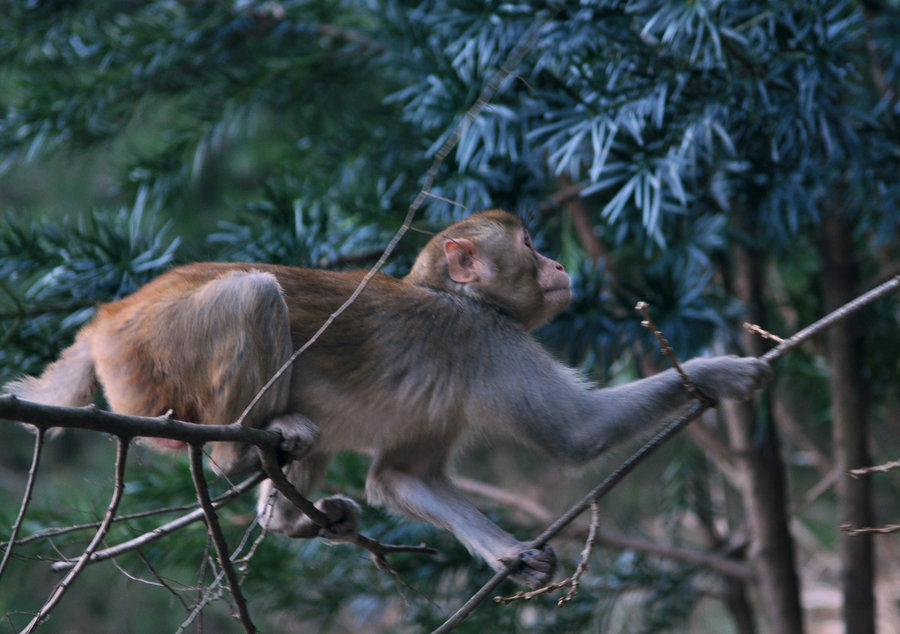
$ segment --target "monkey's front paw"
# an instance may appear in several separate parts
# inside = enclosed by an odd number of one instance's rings
[[[715,400],[726,399],[739,401],[749,399],[754,392],[760,389],[772,378],[773,372],[771,366],[763,360],[751,357],[723,356],[707,359],[695,359],[685,364],[685,370],[701,391]]]
[[[319,529],[319,536],[331,541],[342,542],[353,542],[358,532],[361,509],[356,502],[343,496],[333,496],[316,501],[315,506],[321,510],[329,519],[329,526]]]
[[[517,567],[509,577],[513,580],[534,589],[548,584],[552,579],[556,571],[557,563],[555,552],[551,546],[548,544],[539,549],[530,549],[520,552],[517,557],[518,561]]]
[[[280,448],[281,452],[290,460],[298,459],[306,455],[318,442],[320,434],[319,428],[307,418],[299,414],[289,414],[272,418],[266,430],[279,432],[282,437]]]
[[[763,387],[773,377],[773,371],[770,365],[761,359],[750,357],[743,358],[737,357],[731,357],[730,359],[734,365],[731,374],[731,381],[723,390],[723,397],[738,401],[749,399],[755,392]]]

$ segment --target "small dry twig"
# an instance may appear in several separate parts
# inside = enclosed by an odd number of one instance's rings
[[[755,324],[751,324],[746,321],[743,325],[744,329],[752,333],[760,335],[764,338],[772,340],[780,344],[784,343],[784,339],[781,338]]]
[[[858,478],[872,473],[883,472],[888,472],[895,469],[900,468],[900,461],[892,461],[881,465],[869,467],[853,469],[848,471],[848,474],[855,478]]]
[[[900,525],[889,524],[883,527],[873,527],[855,528],[850,525],[842,525],[841,530],[849,535],[880,534],[886,534],[900,532]]]
[[[569,588],[567,594],[558,600],[557,606],[561,607],[569,602],[576,596],[580,580],[589,567],[588,561],[596,541],[597,533],[599,526],[599,505],[595,502],[591,502],[591,509],[592,516],[588,535],[578,564],[574,573],[569,577],[563,580],[549,584],[531,591],[523,591],[509,597],[495,596],[495,602],[506,605],[519,600],[530,600],[538,596],[549,593],[562,588]]]
[[[124,542],[96,552],[92,555],[88,563],[95,563],[113,558],[128,552],[136,550],[161,538],[174,533],[192,523],[202,520],[204,516],[203,508],[197,508],[186,514],[143,534]],[[228,491],[212,500],[213,509],[218,509],[251,490],[266,478],[265,474],[261,472],[250,477],[233,487]],[[57,571],[68,569],[76,563],[72,560],[64,560],[53,564],[50,570]],[[124,515],[116,520],[126,519]]]
[[[640,301],[636,304],[635,309],[641,312],[645,318],[640,324],[649,329],[658,340],[662,352],[669,360],[673,367],[678,373],[687,392],[703,404],[709,407],[715,407],[716,401],[701,391],[690,378],[679,363],[669,342],[665,336],[656,326],[651,317],[649,310],[649,304],[644,301]]]

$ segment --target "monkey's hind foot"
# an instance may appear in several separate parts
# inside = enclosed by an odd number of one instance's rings
[[[282,437],[280,448],[284,458],[288,461],[300,459],[311,451],[318,442],[320,435],[320,429],[307,418],[299,414],[288,414],[272,418],[266,430],[279,432]]]
[[[361,510],[356,502],[344,496],[337,495],[319,500],[314,504],[329,518],[329,526],[320,528],[318,535],[331,541],[338,542],[353,542],[358,533]]]
[[[542,548],[524,550],[518,554],[518,566],[510,576],[511,579],[533,589],[547,585],[552,579],[556,571],[557,563],[555,552],[550,545],[546,544]]]

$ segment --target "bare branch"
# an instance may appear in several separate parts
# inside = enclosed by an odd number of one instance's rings
[[[44,405],[23,400],[9,394],[1,394],[0,399],[0,418],[24,422],[43,429],[55,427],[76,428],[109,433],[118,436],[129,437],[151,437],[171,439],[198,445],[213,441],[225,441],[247,443],[266,449],[278,449],[282,439],[279,433],[234,424],[226,425],[211,425],[182,422],[167,416],[149,417],[129,416],[98,409],[94,406],[80,407],[67,407]]]
[[[236,573],[231,563],[227,545],[219,523],[216,511],[212,504],[203,472],[202,460],[203,456],[202,448],[198,445],[190,445],[190,462],[191,472],[195,488],[208,530],[216,550],[219,562],[226,577],[238,612],[237,616],[245,631],[249,633],[256,632]]]
[[[119,435],[118,439],[115,472],[115,484],[112,498],[108,506],[103,522],[73,568],[69,572],[57,585],[51,595],[29,624],[24,628],[21,634],[27,634],[33,631],[57,604],[70,586],[85,567],[90,557],[107,534],[119,505],[124,491],[124,475],[127,452],[130,440]]]
[[[890,294],[900,290],[900,274],[860,296],[854,299],[798,332],[765,354],[761,358],[770,363],[780,358],[815,335],[826,330],[866,306]]]
[[[113,558],[125,553],[136,550],[150,543],[173,533],[190,524],[201,520],[204,516],[203,508],[198,508],[184,515],[130,540],[94,553],[88,563],[95,563]],[[214,509],[218,509],[256,487],[261,482],[267,477],[260,471],[211,501]],[[71,567],[76,563],[72,561],[61,561],[56,563],[50,569],[54,571],[61,571]],[[127,519],[121,516],[118,520]]]
[[[540,548],[589,507],[591,503],[598,500],[612,489],[642,461],[701,414],[709,408],[697,402],[681,417],[663,427],[661,431],[629,457],[623,464],[530,543],[529,548]],[[811,338],[843,320],[864,307],[900,289],[900,276],[897,276],[842,306],[794,335],[762,356],[763,360],[772,363]],[[503,580],[516,569],[517,562],[513,562],[497,572],[462,606],[432,633],[437,634],[451,631],[484,601]]]
[[[28,473],[28,478],[21,505],[20,506],[18,515],[13,524],[9,540],[7,543],[2,561],[0,561],[0,578],[1,578],[10,558],[27,509],[32,497],[34,484],[36,480],[37,470],[40,460],[45,434],[44,430],[38,429],[35,438],[35,442],[31,464]]]
[[[625,536],[612,531],[597,529],[596,534],[596,542],[611,548],[628,549],[709,569],[713,573],[747,582],[755,580],[755,574],[750,566],[721,554],[699,551],[695,549],[662,544],[646,539]],[[553,520],[553,513],[546,507],[536,501],[527,499],[490,484],[454,475],[453,482],[464,491],[490,499],[525,513],[538,520],[548,523]],[[571,526],[566,529],[573,537],[582,538],[584,533],[581,529],[573,530]]]

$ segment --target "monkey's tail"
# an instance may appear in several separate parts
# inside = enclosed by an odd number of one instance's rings
[[[83,406],[90,403],[97,388],[97,381],[93,359],[90,353],[87,337],[81,336],[69,347],[64,350],[58,360],[48,366],[39,377],[25,376],[11,382],[4,386],[2,391],[12,394],[22,399],[48,405],[71,406]]]

